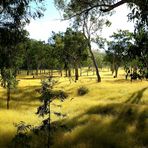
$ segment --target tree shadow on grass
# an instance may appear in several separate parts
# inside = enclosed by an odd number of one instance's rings
[[[112,148],[144,148],[148,147],[148,140],[147,142],[148,134],[148,107],[146,107],[142,110],[140,110],[141,105],[129,104],[113,103],[115,104],[101,105],[97,105],[90,108],[83,113],[71,119],[67,118],[54,122],[58,126],[62,125],[68,127],[66,130],[57,128],[53,136],[53,142],[54,144],[50,147],[57,148]],[[33,138],[31,142],[32,147],[36,146],[36,148],[39,148],[45,145],[46,134],[41,137],[36,135],[34,140]]]
[[[148,88],[148,87],[146,87],[138,91],[133,93],[125,102],[126,103],[130,103],[135,104],[133,103],[138,104],[141,102],[141,101],[143,94]]]
[[[148,145],[148,140],[147,142],[148,134],[148,108],[145,108],[143,111],[139,112],[139,110],[140,106],[137,106],[133,104],[110,104],[108,105],[103,105],[95,106],[87,110],[85,113],[73,118],[74,119],[67,119],[60,122],[61,123],[62,122],[66,124],[71,130],[70,132],[62,132],[58,135],[55,134],[55,137],[59,137],[59,139],[55,138],[55,143],[54,147],[79,147],[98,148],[96,147],[103,148],[130,148],[134,146],[136,146],[133,148],[142,147],[147,147]]]
[[[38,107],[40,94],[35,90],[37,90],[41,87],[38,86],[25,86],[27,87],[22,87],[12,90],[11,91],[10,107],[10,109],[24,109],[22,108],[26,109],[32,107]],[[0,101],[0,108],[2,109],[6,109],[6,97],[7,99],[6,93],[4,93],[1,100]]]

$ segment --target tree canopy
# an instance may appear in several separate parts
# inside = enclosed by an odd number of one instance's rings
[[[99,9],[102,14],[107,13],[112,11],[110,10],[114,10],[117,7],[122,6],[120,5],[126,4],[130,7],[131,11],[131,14],[129,15],[130,19],[132,19],[136,18],[140,19],[148,24],[148,4],[147,0],[112,0],[77,0],[72,0],[68,1],[64,0],[55,0],[55,5],[60,9],[64,10],[64,14],[65,12],[67,15],[67,11],[70,17],[71,17],[84,14],[84,13],[86,14],[93,10],[94,9]]]

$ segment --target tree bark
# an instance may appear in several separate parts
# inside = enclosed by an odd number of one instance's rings
[[[69,70],[65,69],[65,77],[68,77],[68,71]]]
[[[101,78],[99,73],[98,66],[93,53],[92,51],[90,42],[88,40],[89,44],[88,42],[88,48],[91,55],[92,60],[96,71],[97,78],[97,82],[101,82]]]
[[[9,107],[10,97],[10,84],[8,82],[7,91],[7,109],[11,108]]]
[[[79,76],[78,72],[78,68],[79,67],[75,66],[75,82],[78,80]]]
[[[68,76],[71,77],[71,69],[69,69],[68,72]]]
[[[119,66],[117,65],[115,65],[115,78],[117,78],[118,74],[118,70]]]

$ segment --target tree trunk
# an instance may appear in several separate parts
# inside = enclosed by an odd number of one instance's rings
[[[68,76],[71,77],[71,69],[69,69],[68,72]]]
[[[75,66],[75,82],[78,80],[79,76],[78,72],[78,68],[79,67]]]
[[[91,49],[91,45],[89,41],[87,42],[89,42],[88,45],[89,51],[91,55],[92,60],[96,71],[97,78],[97,82],[101,82],[101,78],[99,73],[98,66],[93,53]]]
[[[60,76],[62,77],[63,76],[62,69],[59,71]]]
[[[65,69],[65,77],[68,77],[68,71],[69,70]]]
[[[9,109],[10,96],[10,84],[8,82],[7,91],[7,109]]]
[[[114,61],[111,65],[111,68],[110,68],[113,76],[114,73],[115,67],[114,65]]]
[[[118,67],[119,69],[118,65],[115,65],[115,76],[113,77],[117,78],[118,74]]]
[[[27,70],[27,75],[31,74],[30,73],[29,67]]]

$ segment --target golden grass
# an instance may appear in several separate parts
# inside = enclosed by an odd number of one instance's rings
[[[54,143],[53,147],[61,147],[66,148],[70,147],[83,148],[89,148],[94,147],[98,148],[115,147],[119,148],[121,147],[126,148],[135,147],[133,148],[147,147],[148,145],[147,138],[148,140],[148,81],[142,81],[142,82],[138,80],[131,83],[130,80],[124,80],[124,71],[122,70],[119,71],[119,78],[114,79],[108,70],[104,69],[101,71],[102,83],[96,83],[96,78],[93,73],[89,73],[89,76],[81,76],[79,80],[76,84],[72,79],[66,78],[56,78],[58,82],[54,89],[60,89],[66,91],[69,95],[68,99],[63,102],[56,100],[52,103],[55,104],[62,105],[62,108],[55,107],[54,105],[51,106],[53,111],[59,111],[65,114],[67,114],[67,118],[61,119],[52,114],[52,120],[66,125],[72,130],[68,131],[59,130],[55,133],[54,138]],[[10,105],[10,110],[6,110],[5,90],[1,88],[0,92],[0,148],[5,147],[15,134],[16,130],[13,123],[17,123],[20,121],[24,121],[30,124],[39,124],[42,120],[35,115],[36,109],[40,103],[38,100],[39,95],[35,91],[36,88],[39,88],[40,84],[40,79],[32,79],[32,76],[19,76],[18,79],[20,79],[18,89],[12,92],[12,99]],[[86,86],[89,90],[88,94],[81,96],[77,96],[77,89],[81,86]]]

